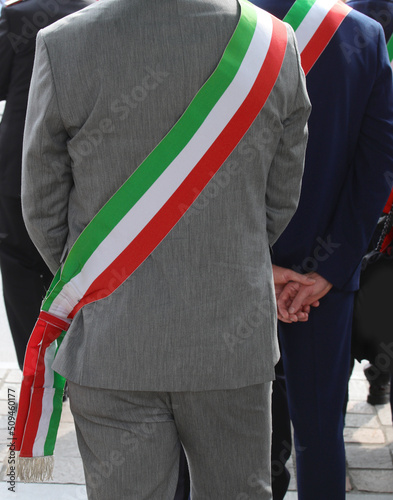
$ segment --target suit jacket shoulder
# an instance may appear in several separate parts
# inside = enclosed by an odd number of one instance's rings
[[[354,9],[379,22],[384,30],[386,42],[390,38],[393,32],[393,2],[390,0],[350,0],[347,4]]]

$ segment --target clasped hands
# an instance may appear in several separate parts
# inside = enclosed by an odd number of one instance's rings
[[[311,307],[319,307],[319,300],[329,292],[333,285],[316,272],[312,272],[305,275],[302,275],[290,269],[273,265],[273,273],[277,306],[278,319],[284,322],[288,323],[300,321],[307,321]]]

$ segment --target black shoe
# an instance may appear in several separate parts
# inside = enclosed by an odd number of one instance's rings
[[[382,372],[375,366],[369,363],[364,369],[364,373],[366,377],[370,384],[368,397],[367,398],[367,402],[371,405],[380,405],[389,403],[390,397],[390,373]]]

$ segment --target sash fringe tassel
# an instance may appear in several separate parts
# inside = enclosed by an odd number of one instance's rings
[[[16,477],[23,482],[45,482],[53,479],[54,461],[54,456],[35,457],[31,458],[27,457],[19,457],[18,455],[16,462]]]

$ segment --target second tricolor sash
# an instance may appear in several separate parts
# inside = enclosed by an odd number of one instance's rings
[[[389,58],[392,67],[393,69],[393,35],[392,35],[387,42],[387,47]]]
[[[19,476],[26,480],[45,477],[47,463],[43,457],[52,456],[61,412],[64,379],[50,369],[56,352],[72,318],[85,305],[110,295],[139,267],[176,224],[237,145],[263,107],[278,77],[286,50],[287,36],[285,25],[270,15],[244,0],[239,0],[241,15],[235,31],[216,69],[194,98],[185,112],[165,137],[87,226],[73,246],[64,264],[55,277],[44,301],[40,315],[29,341],[24,367],[20,400],[14,436],[15,449],[20,451]]]
[[[340,0],[297,0],[293,5],[283,20],[290,24],[294,30],[296,37],[301,58],[302,67],[306,75],[311,69],[338,29],[342,22],[352,9]]]

